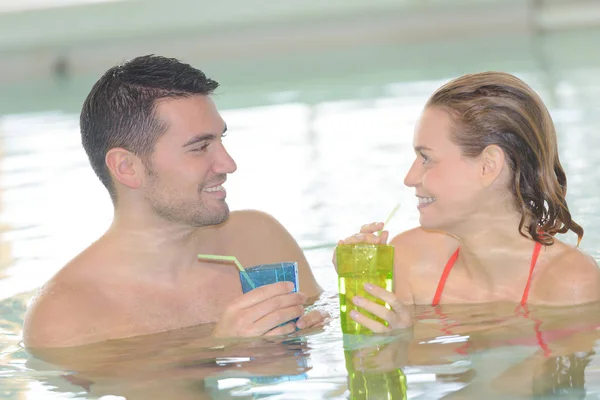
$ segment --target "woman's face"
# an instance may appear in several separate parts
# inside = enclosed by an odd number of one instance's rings
[[[426,229],[437,229],[454,232],[461,226],[468,223],[473,216],[479,212],[478,205],[484,188],[481,181],[482,164],[479,158],[467,158],[462,156],[460,148],[450,140],[452,121],[450,115],[440,108],[428,107],[423,112],[415,128],[413,147],[416,154],[416,158],[406,176],[404,182],[407,186],[415,188],[420,216],[420,224]]]

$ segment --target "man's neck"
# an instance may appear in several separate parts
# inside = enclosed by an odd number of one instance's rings
[[[197,255],[199,244],[202,240],[202,228],[174,223],[153,215],[142,218],[134,213],[124,214],[115,213],[115,217],[110,227],[102,239],[111,243],[114,247],[118,248],[125,254],[136,259],[131,265],[143,265],[144,270],[148,271],[153,270],[157,272],[162,271],[175,274],[197,264]]]

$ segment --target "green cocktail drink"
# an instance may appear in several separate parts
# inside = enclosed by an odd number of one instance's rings
[[[362,244],[344,244],[336,246],[336,255],[338,276],[341,328],[343,333],[354,334],[372,334],[370,330],[356,322],[348,314],[355,309],[368,317],[386,325],[385,321],[366,311],[355,306],[352,302],[353,297],[357,295],[389,308],[390,306],[366,292],[364,288],[364,283],[371,283],[392,292],[393,286],[393,271],[394,247],[390,245]]]

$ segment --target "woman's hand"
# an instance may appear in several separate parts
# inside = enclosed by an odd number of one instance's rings
[[[406,332],[410,335],[400,334],[402,335],[379,336],[383,339],[380,343],[375,343],[352,351],[352,361],[354,370],[358,371],[375,372],[386,372],[399,369],[410,364],[409,357],[412,341],[412,332]]]
[[[391,309],[388,309],[384,306],[376,303],[360,296],[354,296],[352,299],[353,304],[369,312],[387,322],[387,326],[370,318],[356,310],[352,310],[349,315],[355,321],[376,333],[382,333],[404,328],[408,327],[413,325],[413,316],[412,309],[406,306],[398,300],[394,293],[388,291],[376,285],[367,282],[364,286],[365,290],[374,297],[381,300],[389,305]]]
[[[370,318],[356,310],[351,311],[349,315],[355,321],[376,333],[382,333],[412,326],[413,322],[412,313],[412,308],[408,308],[398,300],[395,294],[370,283],[364,285],[365,290],[374,297],[381,300],[389,305],[391,309],[387,309],[386,307],[360,296],[354,296],[352,299],[353,304],[369,312],[387,322],[387,326]],[[386,244],[389,235],[389,231],[381,231],[381,234],[377,234],[384,226],[384,222],[376,222],[363,225],[358,233],[339,241],[337,245],[362,243],[371,244]],[[332,261],[337,270],[336,252],[334,252]]]
[[[362,226],[359,232],[342,240],[339,241],[338,244],[353,244],[357,243],[380,244],[386,244],[389,235],[389,231],[382,231],[380,235],[375,234],[383,228],[384,222],[373,222]]]
[[[355,244],[359,243],[376,244],[386,244],[389,235],[389,231],[382,231],[380,235],[376,235],[377,232],[383,228],[384,222],[374,222],[362,226],[359,232],[342,240],[338,241],[338,245],[345,244]],[[334,251],[332,261],[333,265],[337,268],[337,263],[335,249]]]

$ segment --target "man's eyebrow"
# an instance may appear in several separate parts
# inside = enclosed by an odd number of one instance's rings
[[[226,124],[224,124],[223,132],[219,135],[212,133],[208,133],[200,134],[196,135],[186,142],[182,147],[186,147],[205,141],[209,141],[213,140],[217,138],[217,136],[221,136],[224,135],[227,130],[228,129]]]
[[[428,151],[429,151],[433,150],[425,146],[417,146],[415,147],[414,148],[415,152]]]
[[[216,139],[217,135],[213,133],[206,133],[204,134],[200,134],[196,135],[186,142],[182,147],[186,147],[202,142],[207,141],[211,141],[215,139]]]

